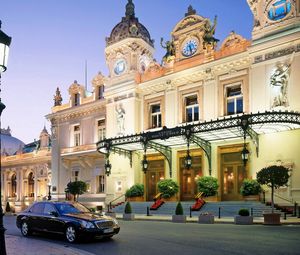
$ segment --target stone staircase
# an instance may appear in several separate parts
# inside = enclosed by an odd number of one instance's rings
[[[255,217],[263,217],[263,212],[271,212],[271,207],[266,205],[259,202],[251,201],[225,201],[221,202],[208,202],[202,207],[200,211],[193,211],[191,216],[197,216],[201,213],[208,212],[213,214],[218,218],[219,208],[221,208],[221,217],[232,217],[238,214],[239,209],[243,208],[247,208],[250,212],[252,207],[253,215]],[[157,210],[149,210],[150,215],[171,215],[175,214],[175,210],[176,208],[177,202],[166,202]],[[149,209],[154,202],[130,202],[132,209],[133,213],[147,215],[147,206]],[[190,208],[194,203],[194,201],[185,201],[181,202],[185,215],[190,215]],[[117,213],[124,213],[125,203],[114,208],[113,211]],[[283,215],[281,211],[275,210],[275,212],[280,213]]]

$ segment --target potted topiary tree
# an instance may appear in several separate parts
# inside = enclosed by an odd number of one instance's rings
[[[135,215],[132,213],[132,209],[130,203],[131,202],[126,202],[124,210],[123,219],[124,220],[134,220],[135,216],[134,218]]]
[[[253,216],[250,216],[249,210],[245,208],[243,208],[239,210],[238,215],[237,214],[234,218],[234,222],[235,224],[244,225],[248,225],[253,224]]]
[[[240,192],[243,196],[245,201],[259,201],[259,195],[261,191],[261,187],[257,180],[248,179],[244,179],[241,186],[240,191]]]
[[[87,184],[85,182],[81,181],[73,181],[75,182],[70,182],[67,184],[67,188],[65,190],[66,193],[69,193],[73,195],[73,197],[74,201],[78,201],[79,195],[84,194],[87,190]]]
[[[279,225],[280,223],[280,214],[278,213],[274,213],[274,190],[282,186],[287,186],[288,180],[290,176],[289,175],[289,169],[283,166],[282,166],[273,165],[268,167],[264,168],[257,173],[257,181],[262,185],[266,185],[271,188],[271,199],[272,213],[264,213],[264,224],[269,225]]]
[[[182,204],[179,202],[178,202],[176,207],[175,214],[176,215],[172,215],[172,221],[178,223],[186,223],[186,215],[184,215]]]
[[[158,189],[161,194],[162,192],[162,197],[164,200],[171,201],[177,201],[176,194],[178,193],[179,189],[178,183],[171,179],[166,179],[158,182]]]
[[[127,202],[128,201],[144,201],[144,185],[142,184],[135,184],[128,189],[125,194]]]
[[[204,200],[209,201],[216,201],[218,200],[217,196],[217,192],[219,187],[217,178],[209,176],[202,176],[204,177],[200,177],[195,181],[197,182],[198,192],[203,192],[204,196],[205,196]]]

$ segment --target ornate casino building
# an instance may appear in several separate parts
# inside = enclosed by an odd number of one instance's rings
[[[252,38],[248,40],[232,31],[228,31],[228,35],[223,42],[214,37],[219,22],[227,22],[217,19],[211,20],[202,16],[190,5],[174,26],[169,41],[161,40],[156,46],[148,30],[137,17],[133,0],[128,0],[125,10],[125,14],[106,39],[105,58],[109,71],[108,75],[97,74],[92,82],[93,91],[89,92],[75,81],[69,88],[69,101],[63,105],[58,89],[55,98],[55,104],[47,118],[52,125],[51,148],[51,192],[54,199],[65,199],[65,186],[71,180],[81,180],[88,183],[88,192],[80,197],[82,202],[93,205],[104,205],[124,195],[127,188],[137,183],[145,184],[145,201],[152,200],[157,193],[157,183],[161,180],[170,178],[178,182],[180,188],[178,200],[192,200],[197,192],[195,180],[200,176],[215,176],[219,182],[218,201],[242,200],[239,190],[244,178],[256,179],[256,172],[269,165],[282,164],[291,170],[289,186],[278,190],[277,196],[293,201],[300,201],[300,71],[300,0],[246,0],[254,16]],[[165,48],[166,53],[160,64],[154,58],[155,46]],[[187,167],[187,157],[191,160]]]

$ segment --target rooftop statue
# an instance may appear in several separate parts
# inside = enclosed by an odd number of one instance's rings
[[[60,91],[58,87],[57,87],[55,96],[54,97],[54,106],[60,106],[62,103],[62,99]]]
[[[214,37],[215,32],[217,23],[217,16],[215,16],[213,25],[208,19],[204,26],[203,44],[203,48],[206,49],[208,45],[212,46],[214,50],[214,47],[215,49],[217,43],[219,40],[215,38]]]
[[[164,46],[163,44],[163,39],[162,37],[160,42],[162,47],[167,50],[167,51],[163,58],[163,62],[167,63],[173,60],[175,56],[175,49],[174,42],[172,41],[166,41]]]

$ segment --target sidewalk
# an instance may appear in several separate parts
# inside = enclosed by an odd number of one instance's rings
[[[135,220],[157,221],[162,221],[171,222],[172,220],[172,215],[153,215],[149,216],[141,214],[135,214]],[[282,225],[300,225],[300,218],[294,217],[288,217],[285,221],[282,217],[280,221]],[[226,224],[234,224],[234,218],[232,217],[222,217],[219,219],[216,215],[215,218],[215,223]],[[188,214],[187,216],[187,223],[197,223],[198,221],[198,217],[194,216],[190,218]],[[253,224],[263,224],[264,220],[263,217],[254,217],[253,222]],[[122,220],[123,216],[122,214],[116,214],[116,218]]]
[[[6,243],[6,247],[7,255],[94,255],[94,254],[77,249],[69,247],[66,245],[60,245],[45,241],[38,240],[16,236],[9,235],[5,235]]]

